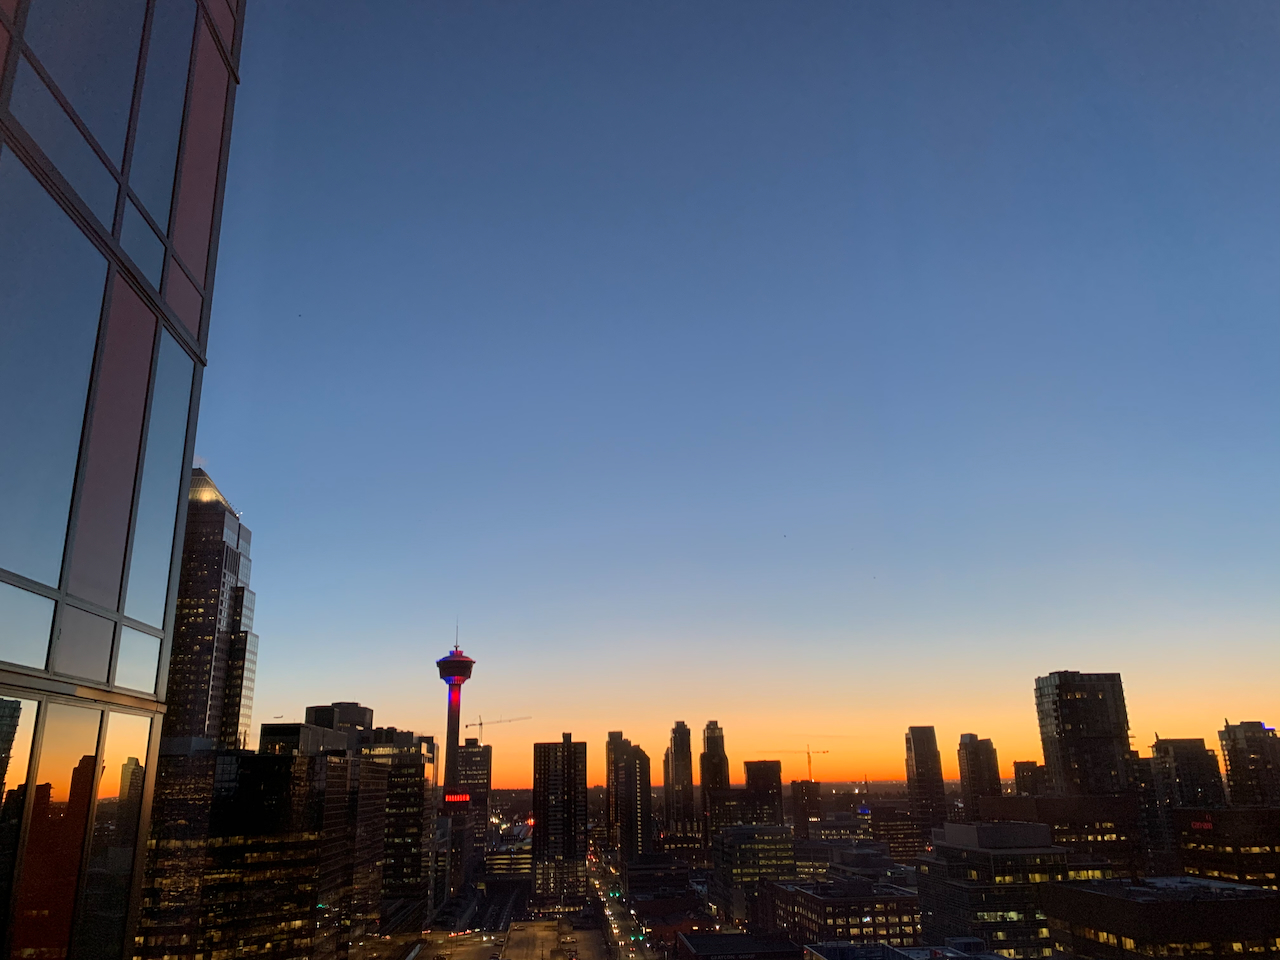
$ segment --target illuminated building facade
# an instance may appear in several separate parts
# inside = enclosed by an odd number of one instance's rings
[[[253,628],[255,596],[250,586],[252,534],[203,468],[192,470],[175,616],[174,638],[168,673],[168,708],[162,728],[165,738],[186,738],[226,748],[246,748],[249,735],[258,644]]]
[[[411,731],[377,727],[363,734],[359,750],[361,757],[387,765],[383,878],[383,896],[385,900],[432,901],[431,881],[433,877],[435,825],[437,803],[435,795],[436,746],[432,737],[418,736]]]
[[[1179,808],[1172,812],[1173,827],[1183,872],[1189,876],[1246,884],[1280,891],[1280,806],[1269,807]]]
[[[6,956],[120,958],[132,942],[173,632],[177,566],[205,350],[240,38],[239,0],[101,0],[70,5],[56,0],[0,0],[0,410],[0,716],[5,758],[0,794],[0,951]]]
[[[756,933],[768,928],[768,917],[761,911],[760,896],[762,885],[770,881],[796,879],[796,869],[794,841],[790,828],[779,825],[744,825],[725,828],[714,835],[711,844],[712,877],[708,892],[710,901],[720,919],[739,924],[744,923]]]
[[[545,908],[575,909],[581,905],[587,894],[587,865],[588,843],[587,813],[586,742],[573,742],[571,734],[565,732],[561,742],[534,743],[533,802],[533,843],[534,893],[539,904]]]
[[[1131,783],[1131,755],[1127,712],[1120,673],[1085,674],[1074,671],[1060,671],[1035,679],[1035,699],[1049,792],[1061,796],[1098,796],[1127,792]]]
[[[833,882],[807,883],[771,883],[764,890],[770,904],[771,932],[778,933],[799,944],[811,944],[834,940],[856,943],[887,943],[893,946],[915,947],[920,943],[920,913],[918,897],[913,891],[895,885],[856,879]]]
[[[1049,826],[1038,823],[997,823],[963,824],[949,823],[933,832],[932,850],[919,856],[918,885],[923,943],[942,943],[948,938],[978,938],[993,951],[1010,958],[1035,958],[1052,956],[1050,932],[1039,903],[1038,888],[1043,883],[1073,879],[1109,879],[1109,867],[1092,860],[1074,858],[1065,848],[1053,845]]]
[[[745,783],[744,800],[747,808],[744,823],[782,825],[784,820],[781,779],[781,761],[773,760],[745,761]]]
[[[480,744],[478,738],[467,738],[459,748],[458,777],[458,787],[469,796],[470,807],[468,821],[471,840],[470,857],[474,863],[482,862],[487,848],[490,828],[490,797],[492,774],[492,746]]]

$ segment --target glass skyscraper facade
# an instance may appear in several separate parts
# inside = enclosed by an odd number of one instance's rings
[[[0,949],[7,955],[90,958],[127,956],[132,941],[174,618],[176,576],[207,331],[240,36],[240,0],[0,0],[0,505]]]

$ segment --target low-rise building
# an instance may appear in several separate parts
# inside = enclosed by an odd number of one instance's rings
[[[846,940],[850,942],[886,942],[894,946],[914,946],[918,944],[920,932],[920,912],[918,898],[915,891],[867,880],[849,880],[829,883],[770,883],[765,889],[765,899],[769,902],[773,932],[802,944],[831,940]]]
[[[1280,957],[1280,893],[1243,885],[1185,877],[1158,877],[1142,881],[1116,880],[1042,884],[1039,893],[1055,949],[1064,954],[1089,960],[1136,960],[1153,957]]]
[[[1187,875],[1251,885],[1280,890],[1280,807],[1232,807],[1223,809],[1187,808],[1172,811],[1173,828],[1177,839],[1183,873]]]
[[[918,860],[918,887],[922,921],[922,935],[925,943],[943,943],[949,938],[976,938],[984,941],[993,952],[1009,958],[1045,957],[1052,953],[1047,920],[1039,905],[1037,887],[1043,883],[1071,879],[1110,879],[1110,868],[1101,862],[1071,854],[1066,848],[1053,844],[1050,826],[1038,823],[997,822],[972,824],[949,823],[933,832],[932,850]]]

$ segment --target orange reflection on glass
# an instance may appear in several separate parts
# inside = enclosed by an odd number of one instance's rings
[[[36,701],[0,697],[0,943],[5,939],[10,913],[9,908],[16,855],[27,791],[27,776],[37,713]]]
[[[92,960],[121,957],[123,950],[125,929],[142,799],[151,717],[112,712],[108,718],[88,866],[70,956]]]
[[[34,782],[34,800],[18,890],[10,952],[17,956],[66,956],[84,838],[90,812],[96,768],[96,749],[102,711],[59,703],[47,705],[38,765]]]

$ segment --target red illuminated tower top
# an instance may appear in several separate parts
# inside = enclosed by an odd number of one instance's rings
[[[463,653],[457,643],[451,653],[437,661],[440,676],[448,685],[448,712],[445,766],[445,787],[447,791],[458,786],[458,754],[460,730],[460,708],[461,686],[470,678],[475,661]]]

